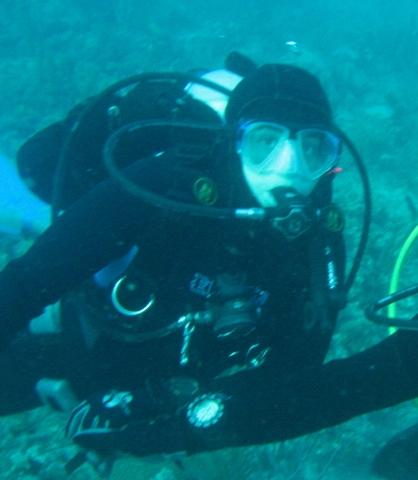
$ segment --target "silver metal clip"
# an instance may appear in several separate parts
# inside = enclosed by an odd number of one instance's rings
[[[187,317],[182,317],[185,321],[183,332],[183,340],[181,348],[180,357],[180,365],[185,366],[189,361],[189,348],[191,337],[195,329],[195,325],[189,316],[185,316]]]

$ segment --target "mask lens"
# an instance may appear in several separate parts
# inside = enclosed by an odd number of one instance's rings
[[[309,173],[315,178],[316,178],[322,175],[334,165],[338,157],[340,150],[340,139],[332,133],[325,130],[315,129],[305,129],[299,131],[297,134],[298,141],[303,158]]]
[[[244,131],[240,146],[241,154],[251,163],[255,166],[261,166],[264,161],[278,144],[289,137],[289,132],[286,128],[279,125],[264,123],[254,123],[247,127]]]

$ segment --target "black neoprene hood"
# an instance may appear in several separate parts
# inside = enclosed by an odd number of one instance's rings
[[[267,64],[260,67],[252,74],[243,79],[234,90],[231,95],[225,114],[227,123],[231,125],[248,121],[254,120],[296,124],[315,124],[328,125],[332,124],[332,114],[330,105],[325,93],[318,79],[313,75],[302,68],[283,64]]]

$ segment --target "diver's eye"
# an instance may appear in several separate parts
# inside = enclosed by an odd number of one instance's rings
[[[340,139],[332,133],[325,130],[315,129],[305,129],[298,132],[297,136],[307,168],[311,174],[320,175],[324,173],[325,169],[330,169],[338,157],[340,149]]]
[[[263,132],[255,132],[252,137],[251,140],[254,142],[258,143],[261,149],[262,148],[273,149],[274,147],[277,143],[277,136],[274,132],[270,132],[267,131]]]
[[[250,158],[253,164],[257,165],[264,161],[268,155],[272,152],[279,142],[288,136],[288,133],[286,129],[279,126],[261,125],[255,125],[244,134],[242,145],[242,149],[246,156]]]

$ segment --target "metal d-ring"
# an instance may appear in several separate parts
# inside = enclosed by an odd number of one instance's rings
[[[112,290],[111,296],[111,300],[114,307],[119,313],[123,315],[132,317],[133,316],[138,316],[143,314],[149,310],[153,305],[155,301],[155,296],[151,293],[148,301],[143,307],[137,310],[131,310],[124,307],[120,302],[118,298],[118,293],[120,288],[122,284],[126,278],[126,276],[123,276],[116,282]]]

